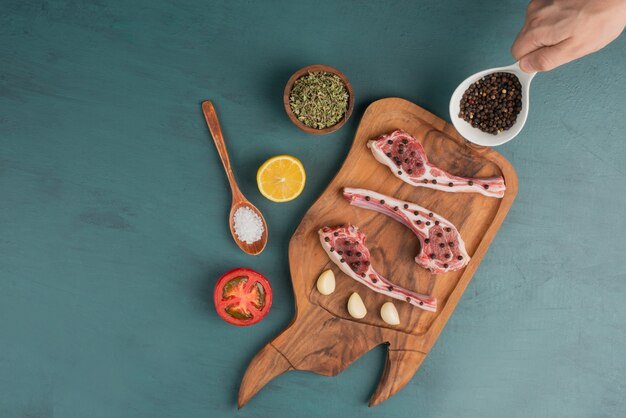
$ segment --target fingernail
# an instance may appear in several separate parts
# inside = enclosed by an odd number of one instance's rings
[[[529,60],[522,59],[521,61],[520,59],[519,65],[521,70],[528,73],[535,72],[535,71],[530,63],[528,62]]]

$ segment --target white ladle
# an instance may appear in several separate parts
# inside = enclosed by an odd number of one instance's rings
[[[526,122],[529,109],[529,93],[531,81],[537,73],[527,73],[521,70],[518,62],[509,66],[489,69],[474,74],[463,81],[456,89],[452,95],[449,107],[451,121],[459,133],[467,140],[475,144],[485,146],[496,146],[501,145],[513,139],[519,134]],[[470,85],[477,81],[484,76],[495,72],[504,72],[511,73],[517,76],[522,87],[522,108],[518,116],[514,125],[510,128],[495,135],[484,132],[477,128],[472,127],[471,124],[459,117],[460,105],[461,98]]]

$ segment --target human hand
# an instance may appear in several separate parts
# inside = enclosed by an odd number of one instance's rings
[[[521,69],[526,72],[547,71],[601,49],[619,36],[626,26],[626,0],[532,0],[528,6],[525,24],[516,39],[511,50],[513,55],[520,63]]]

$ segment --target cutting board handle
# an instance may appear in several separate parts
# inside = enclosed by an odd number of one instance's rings
[[[366,333],[368,326],[344,319],[338,319],[325,310],[316,305],[307,304],[301,321],[295,321],[286,329],[258,352],[249,365],[242,380],[239,393],[238,404],[240,409],[267,384],[282,373],[292,370],[308,371],[327,376],[337,375],[364,354],[380,344],[388,344],[388,354],[384,370],[378,385],[369,402],[369,406],[378,405],[402,389],[411,379],[425,358],[427,354],[410,348],[415,344],[415,338],[400,339],[390,344]],[[362,328],[360,332],[354,332],[356,328]]]

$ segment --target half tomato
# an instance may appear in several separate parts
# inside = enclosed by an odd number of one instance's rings
[[[218,314],[225,322],[239,326],[246,326],[254,324],[260,321],[266,316],[270,309],[272,302],[272,291],[268,280],[261,274],[251,269],[245,268],[236,268],[222,275],[216,284],[214,291],[214,302]]]

